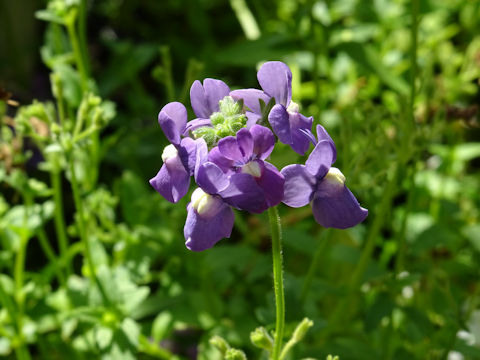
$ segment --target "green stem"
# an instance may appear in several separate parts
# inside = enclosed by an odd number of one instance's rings
[[[86,36],[86,20],[87,16],[86,15],[87,11],[86,6],[86,0],[80,0],[79,17],[79,25],[78,30],[80,42],[80,46],[84,68],[88,79],[90,71],[88,59],[89,58],[88,53],[87,41]]]
[[[52,170],[50,173],[51,181],[53,189],[53,195],[55,207],[54,210],[54,220],[55,228],[57,235],[60,253],[60,257],[62,258],[66,257],[68,246],[68,241],[65,222],[64,218],[62,189],[60,173],[59,171]],[[71,271],[70,264],[66,267],[67,277],[70,275]]]
[[[273,266],[274,286],[276,309],[276,324],[274,346],[272,356],[272,360],[278,360],[281,352],[285,319],[285,306],[283,280],[283,270],[282,247],[281,241],[282,239],[280,219],[277,207],[273,207],[268,210],[271,232],[272,244]]]
[[[416,91],[415,83],[417,72],[417,56],[418,34],[418,22],[419,0],[411,0],[411,27],[410,66],[410,93],[408,117],[408,121],[406,121],[406,135],[404,136],[402,145],[404,150],[402,150],[401,155],[408,154],[407,148],[409,148],[411,139],[414,138],[415,126],[415,117],[414,110]],[[414,195],[413,191],[409,191],[408,194],[407,202],[400,229],[398,241],[398,250],[396,260],[396,270],[397,274],[401,271],[403,267],[406,249],[405,234],[408,216],[410,210]],[[411,189],[413,184],[415,171],[411,169],[410,175],[407,180],[408,184],[408,189]],[[407,164],[407,159],[404,159],[402,163]]]
[[[81,82],[82,89],[84,93],[88,91],[88,77],[78,37],[77,32],[75,27],[76,13],[72,13],[71,17],[68,20],[66,24],[67,29],[70,41],[72,45],[74,56],[75,62],[78,70],[80,74]]]
[[[17,334],[20,343],[16,352],[19,359],[29,359],[31,358],[27,347],[25,343],[22,331],[23,327],[24,307],[25,296],[23,292],[24,276],[26,252],[27,247],[30,235],[29,236],[27,223],[29,215],[29,210],[33,200],[28,196],[24,195],[24,204],[25,208],[24,212],[23,227],[24,231],[21,235],[18,251],[16,255],[14,266],[15,301],[17,306],[16,318]]]
[[[37,236],[41,247],[48,259],[50,263],[54,265],[56,275],[59,282],[64,287],[66,283],[63,273],[61,272],[60,261],[56,256],[48,240],[45,230],[41,227],[37,232]]]
[[[331,227],[327,229],[325,229],[321,235],[320,244],[319,244],[311,262],[303,283],[300,299],[302,304],[305,302],[307,296],[311,286],[311,284],[315,275],[316,270],[321,257],[324,253],[324,251],[329,241],[332,231]]]
[[[246,38],[249,40],[256,40],[261,36],[261,32],[256,21],[245,0],[230,0],[230,4],[241,26]]]
[[[174,84],[172,76],[172,72],[171,59],[170,50],[168,46],[163,46],[159,48],[162,61],[162,65],[164,70],[164,82],[166,89],[167,97],[168,101],[173,102],[175,99],[175,93]]]
[[[94,265],[89,242],[85,229],[86,229],[84,219],[83,203],[81,198],[77,180],[74,165],[73,156],[71,153],[69,162],[70,168],[71,183],[74,200],[75,205],[78,216],[78,226],[81,240],[83,244],[84,250],[84,255],[87,261],[87,265],[91,274],[95,282],[106,305],[111,305],[110,299],[108,298],[107,294],[97,276]]]
[[[410,88],[409,115],[410,119],[409,126],[413,126],[415,121],[414,116],[414,105],[416,92],[416,88],[415,83],[417,71],[417,55],[418,33],[418,20],[419,4],[419,0],[412,0],[411,5],[411,19],[412,23],[411,28],[411,36],[410,59],[410,65],[411,69],[410,74]]]

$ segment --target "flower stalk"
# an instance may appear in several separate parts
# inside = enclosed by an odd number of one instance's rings
[[[282,246],[281,242],[282,238],[280,219],[277,207],[272,207],[268,209],[268,212],[271,230],[272,245],[273,265],[274,286],[276,309],[276,325],[275,330],[274,345],[271,359],[276,360],[280,359],[280,352],[281,354],[283,336],[285,319],[285,305],[283,279],[283,263]]]

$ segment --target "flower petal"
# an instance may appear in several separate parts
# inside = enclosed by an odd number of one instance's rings
[[[317,141],[319,142],[323,140],[326,140],[330,142],[332,147],[333,153],[333,157],[332,164],[336,162],[337,152],[335,144],[333,140],[326,130],[323,126],[318,124],[316,127],[317,137]]]
[[[262,65],[257,74],[258,81],[265,92],[268,95],[275,98],[277,104],[282,104],[287,108],[291,100],[291,90],[292,74],[288,66],[282,62],[276,61],[271,61]]]
[[[178,152],[178,156],[179,156],[185,168],[190,175],[193,175],[196,161],[196,153],[199,141],[188,137],[181,139],[180,145],[177,148]]]
[[[204,88],[201,82],[197,80],[195,80],[192,85],[190,89],[190,98],[191,104],[195,114],[199,118],[209,118],[211,114],[206,97]]]
[[[313,117],[306,117],[299,113],[289,113],[289,121],[291,130],[291,134],[292,140],[290,145],[294,151],[303,156],[308,150],[310,146],[310,138],[303,132],[307,131],[311,131],[313,121]]]
[[[239,209],[255,213],[260,213],[267,209],[268,207],[264,194],[263,189],[259,187],[259,186],[252,175],[244,173],[237,173],[230,176],[230,185],[218,194],[229,204]]]
[[[266,104],[269,102],[271,97],[264,92],[260,90],[256,89],[240,89],[230,92],[230,96],[236,101],[243,100],[244,105],[253,112],[259,115],[263,114],[262,113],[260,105],[260,99]]]
[[[286,109],[283,105],[278,104],[273,107],[268,116],[269,122],[273,130],[281,142],[285,144],[291,144],[292,140],[289,119],[289,115]]]
[[[189,250],[196,251],[202,251],[212,247],[219,241],[224,238],[229,238],[234,224],[234,214],[232,209],[225,203],[221,210],[214,217],[207,219],[202,218],[190,205],[187,207],[188,211],[186,222],[184,228],[184,234],[186,241],[186,246]]]
[[[177,166],[171,163],[169,164],[165,163],[161,168],[155,177],[154,177],[149,181],[152,187],[168,201],[174,203],[178,202],[188,191],[190,183],[190,174],[184,169],[179,160]]]
[[[250,131],[245,128],[242,128],[237,132],[236,137],[238,145],[239,148],[242,154],[244,160],[247,161],[250,159],[253,153],[254,142],[251,134]]]
[[[259,125],[255,125],[249,130],[252,135],[254,144],[253,152],[259,159],[264,160],[270,155],[273,150],[275,143],[275,138],[271,130],[263,126]]]
[[[284,167],[281,171],[282,176],[283,175],[285,180],[284,189],[284,197],[282,201],[288,206],[296,208],[304,206],[310,202],[317,182],[314,176],[308,172],[304,165],[295,164]]]
[[[198,171],[200,166],[206,162],[208,161],[208,148],[206,143],[204,139],[200,138],[196,140],[197,149],[196,147],[196,155],[194,173],[194,177],[197,178]]]
[[[223,172],[227,174],[233,170],[230,169],[234,166],[234,161],[226,158],[222,154],[217,146],[211,149],[208,155],[208,161],[212,162],[218,166]]]
[[[321,140],[323,141],[318,142],[314,149],[306,161],[306,167],[309,172],[314,175],[319,179],[323,178],[329,170],[333,162],[334,152],[330,141],[326,140]]]
[[[241,161],[243,160],[243,155],[239,147],[239,145],[236,138],[232,136],[228,136],[218,141],[218,147],[222,155],[228,159],[232,160]]]
[[[171,143],[176,145],[180,143],[180,136],[185,129],[186,124],[187,120],[187,111],[184,105],[178,102],[171,102],[164,106],[160,112],[158,116],[158,121],[164,133],[167,138]]]
[[[285,181],[284,177],[278,170],[275,166],[267,162],[263,162],[262,170],[262,174],[260,178],[257,178],[257,184],[262,188],[268,206],[271,207],[278,205],[282,201],[284,197],[284,185]]]
[[[219,101],[223,99],[224,97],[229,95],[230,91],[229,87],[222,81],[220,80],[210,78],[206,78],[203,83],[203,85],[210,114],[214,112],[219,112]]]
[[[195,179],[199,187],[203,189],[206,193],[213,194],[217,194],[221,191],[225,189],[229,184],[229,180],[227,176],[218,166],[210,162],[206,162],[199,167]]]
[[[262,119],[262,116],[253,112],[248,111],[247,110],[245,114],[247,118],[246,128],[249,129],[258,122]]]
[[[316,192],[312,203],[312,208],[315,220],[321,225],[325,227],[331,227],[341,229],[352,227],[363,221],[368,216],[368,210],[361,207],[356,198],[347,187],[344,185],[339,188],[330,187],[330,192],[322,191]],[[321,183],[320,188],[323,187]]]
[[[188,122],[182,135],[184,136],[188,136],[190,132],[191,132],[201,127],[207,126],[211,126],[211,122],[210,119],[197,118]]]

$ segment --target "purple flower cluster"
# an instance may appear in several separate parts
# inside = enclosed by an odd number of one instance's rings
[[[192,175],[198,187],[192,193],[184,230],[187,248],[194,251],[200,251],[210,248],[221,239],[230,237],[234,222],[233,208],[254,213],[260,213],[282,202],[291,207],[300,207],[311,204],[315,220],[323,226],[343,229],[354,226],[366,218],[368,211],[360,206],[353,194],[345,185],[345,177],[338,169],[332,166],[336,159],[336,146],[322,125],[316,125],[316,138],[311,131],[313,118],[299,113],[298,105],[291,101],[291,71],[284,63],[275,61],[265,63],[256,74],[262,89],[245,89],[231,91],[223,81],[206,78],[203,83],[195,80],[190,91],[191,104],[197,118],[189,121],[184,104],[173,102],[165,105],[159,113],[158,122],[170,143],[162,153],[163,165],[155,177],[150,180],[152,187],[170,202],[176,203],[188,192]],[[286,166],[280,171],[267,160],[275,146],[276,138],[299,154],[305,155],[313,142],[314,148],[304,165],[296,164]]]

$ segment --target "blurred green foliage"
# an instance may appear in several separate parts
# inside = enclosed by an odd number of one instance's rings
[[[242,348],[249,359],[267,359],[250,342],[250,331],[262,325],[268,332],[274,328],[275,311],[272,285],[270,243],[265,215],[237,213],[233,237],[202,253],[190,252],[184,248],[183,227],[187,198],[174,206],[161,198],[147,183],[161,165],[161,150],[168,144],[155,120],[160,108],[171,100],[189,103],[189,88],[194,79],[221,78],[233,88],[258,86],[254,71],[261,61],[283,60],[293,71],[293,99],[329,131],[338,146],[338,165],[363,206],[370,210],[366,223],[345,231],[322,229],[312,218],[310,209],[280,208],[283,221],[288,338],[305,315],[315,323],[287,359],[325,358],[332,353],[343,359],[480,359],[480,266],[480,132],[478,128],[480,61],[480,1],[339,0],[335,1],[295,0],[188,0],[22,1],[0,2],[0,82],[4,101],[0,101],[0,357],[26,359],[221,359],[221,352],[208,341],[214,334],[225,338],[232,353]],[[281,149],[271,161],[279,167],[303,160]],[[7,105],[8,91],[22,106]],[[416,38],[416,56],[411,56]]]

